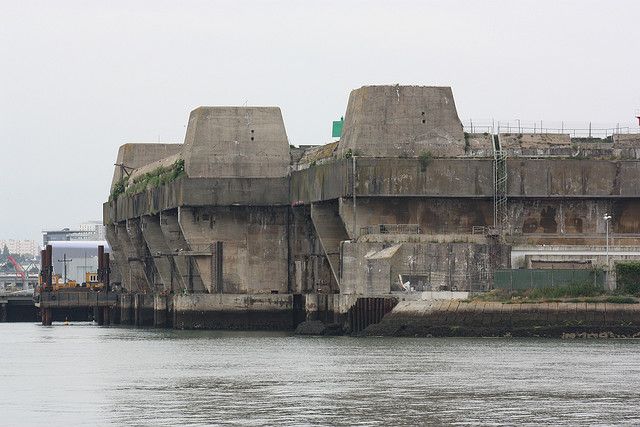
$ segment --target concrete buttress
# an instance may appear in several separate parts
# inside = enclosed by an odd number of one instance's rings
[[[172,258],[178,274],[178,283],[181,289],[190,292],[204,292],[205,288],[196,267],[192,257],[183,255],[191,250],[189,245],[185,239],[178,221],[178,214],[176,210],[164,211],[160,214],[160,220],[159,224],[167,246],[170,252],[175,254]]]
[[[159,275],[159,283],[162,283],[166,292],[178,292],[181,288],[179,281],[179,276],[173,261],[173,256],[169,247],[166,242],[160,226],[160,219],[159,215],[151,215],[141,217],[141,231]]]

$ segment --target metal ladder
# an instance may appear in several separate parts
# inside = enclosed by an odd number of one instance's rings
[[[506,153],[501,148],[499,139],[499,135],[492,135],[494,147],[494,160],[493,164],[494,182],[494,228],[502,232],[506,231],[508,220],[507,191],[507,158]]]

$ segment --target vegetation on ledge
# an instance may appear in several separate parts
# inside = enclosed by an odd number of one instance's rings
[[[149,172],[139,176],[130,181],[129,177],[125,177],[115,183],[111,194],[109,200],[114,201],[123,193],[128,196],[142,192],[149,188],[154,188],[171,182],[185,175],[184,163],[184,159],[178,159],[169,167],[159,167]]]
[[[585,303],[605,302],[619,304],[630,304],[639,303],[640,301],[637,297],[629,293],[624,289],[612,292],[606,290],[591,283],[575,283],[563,286],[549,287],[512,291],[505,289],[496,289],[483,293],[474,295],[470,297],[470,301],[482,301],[501,302],[506,304],[556,302]]]

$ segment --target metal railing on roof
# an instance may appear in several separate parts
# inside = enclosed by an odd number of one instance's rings
[[[376,225],[371,225],[360,228],[361,235],[372,234],[421,234],[420,226],[417,224],[380,224]]]
[[[509,121],[493,120],[476,120],[470,119],[463,122],[464,131],[469,133],[512,134],[567,134],[575,138],[605,138],[617,134],[640,134],[640,127],[627,125],[595,123],[589,122],[583,123],[559,121],[531,121],[513,120]]]

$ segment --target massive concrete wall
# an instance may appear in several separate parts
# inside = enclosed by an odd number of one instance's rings
[[[280,109],[276,107],[199,107],[191,112],[183,149],[183,155],[187,176],[194,178],[254,177],[263,178],[282,177],[287,175],[290,161],[289,145]]]
[[[355,219],[357,228],[357,235],[360,235],[362,227],[384,224],[418,224],[422,233],[429,234],[459,233],[460,234],[471,233],[474,226],[491,226],[493,222],[493,201],[488,199],[436,198],[398,197],[394,198],[372,197],[358,197],[356,204],[357,214]],[[346,198],[341,205],[341,216],[352,237],[353,221],[354,221],[352,199]]]
[[[301,205],[291,208],[290,213],[289,240],[290,249],[289,262],[289,271],[292,293],[332,293],[339,290],[338,285],[332,273],[331,268],[313,224],[311,217],[310,206]]]
[[[435,156],[444,157],[464,155],[464,137],[462,125],[458,117],[451,89],[447,87],[405,86],[365,86],[350,93],[343,130],[338,149],[338,153],[343,156],[350,150],[360,156],[381,157],[415,157],[428,152]]]
[[[388,242],[374,242],[360,241],[343,243],[343,263],[341,287],[341,293],[348,294],[382,295],[390,292],[393,285],[399,280],[397,275],[418,275],[424,277],[429,289],[436,290],[442,288],[464,290],[472,289],[480,290],[492,279],[492,271],[496,268],[508,268],[510,264],[510,251],[508,246],[489,242],[482,243],[450,242],[446,243],[401,241],[393,236],[388,236]],[[396,290],[403,289],[398,286]]]
[[[216,242],[222,242],[222,276],[223,284],[222,291],[226,293],[288,293],[288,232],[287,228],[288,214],[287,207],[232,207],[181,208],[179,216],[180,227],[192,251],[212,254],[195,257],[200,275],[205,286],[211,292],[216,292],[214,254],[213,252]]]

